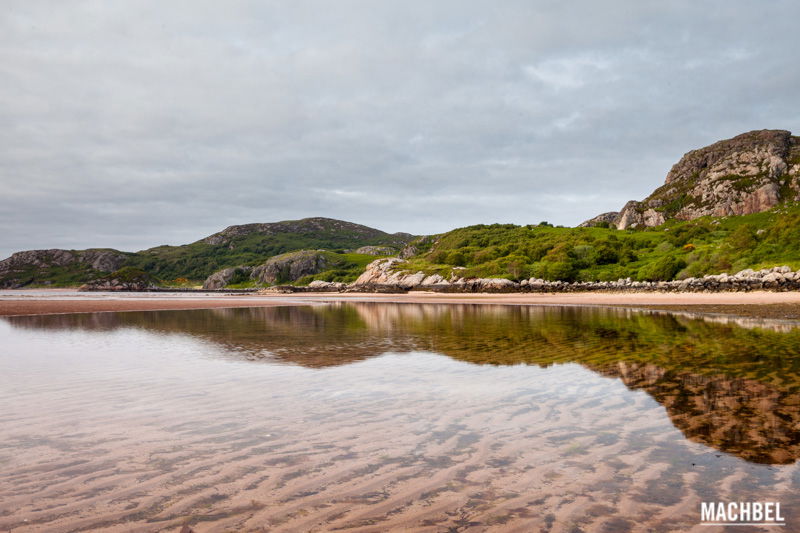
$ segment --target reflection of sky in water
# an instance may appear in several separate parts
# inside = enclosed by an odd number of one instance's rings
[[[670,523],[683,530],[696,525],[699,500],[777,498],[788,512],[797,506],[798,467],[761,465],[706,445],[710,440],[687,439],[673,405],[658,395],[684,380],[662,377],[657,367],[625,364],[604,375],[572,353],[563,363],[492,365],[457,360],[456,350],[474,349],[469,338],[481,332],[436,334],[449,355],[407,349],[423,335],[409,317],[401,314],[394,327],[366,334],[363,326],[346,335],[337,316],[336,352],[346,364],[310,368],[285,359],[252,361],[232,356],[256,342],[248,327],[240,337],[230,334],[231,323],[219,322],[215,337],[204,326],[194,330],[190,324],[209,317],[194,311],[163,313],[161,323],[145,328],[134,313],[112,327],[43,327],[21,327],[22,321],[0,321],[0,416],[4,437],[0,458],[0,529],[37,519],[55,529],[69,529],[85,517],[109,524],[128,522],[172,527],[192,515],[220,527],[255,527],[268,521],[280,529],[303,530],[310,516],[332,528],[372,522],[387,527],[420,527],[424,522],[449,527],[461,515],[480,525],[506,524],[541,526],[551,520],[597,528],[649,522],[656,530]],[[405,349],[364,357],[361,349],[386,332],[414,332],[412,341],[394,339]],[[626,373],[661,376],[654,386],[634,386]],[[497,340],[505,337],[503,312],[494,311]],[[347,339],[353,337],[358,348],[357,360],[347,359]],[[704,384],[721,389],[717,376],[690,379]],[[212,315],[236,322],[246,315],[235,313]],[[604,328],[603,339],[619,339]],[[325,344],[323,335],[305,341]],[[315,318],[301,315],[301,324]]]

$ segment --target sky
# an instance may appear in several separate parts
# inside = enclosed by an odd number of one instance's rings
[[[230,225],[324,216],[352,221],[387,231],[431,234],[479,222],[573,224],[648,195],[685,152],[754,129],[787,129],[800,134],[799,1],[557,1],[387,0],[253,1],[71,1],[3,0],[0,29],[0,258],[22,249],[108,247],[131,251],[158,245],[190,243]]]

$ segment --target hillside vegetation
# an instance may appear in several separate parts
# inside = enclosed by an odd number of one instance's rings
[[[704,217],[689,221],[670,221],[661,226],[637,230],[618,230],[605,227],[564,228],[546,224],[519,226],[508,224],[478,225],[458,229],[415,243],[419,252],[404,269],[440,274],[446,277],[456,268],[460,277],[501,277],[514,280],[533,278],[568,281],[613,281],[624,277],[644,281],[668,280],[781,265],[800,268],[800,204],[786,204],[769,211],[749,215],[725,217]]]
[[[325,250],[341,253],[367,245],[385,245],[400,249],[411,236],[403,234],[390,234],[361,225],[332,219],[313,218],[297,221],[289,221],[267,224],[253,224],[233,226],[199,241],[184,246],[161,246],[138,252],[129,259],[127,265],[139,268],[163,280],[182,278],[201,281],[217,270],[244,265],[257,265],[270,257],[297,250]]]
[[[329,268],[308,280],[321,279],[328,281],[352,281],[375,256],[352,253],[362,247],[373,247],[393,253],[399,252],[413,236],[406,234],[389,234],[373,228],[345,221],[318,217],[300,220],[232,226],[191,244],[179,246],[160,246],[133,253],[107,249],[73,250],[34,250],[19,252],[0,262],[0,288],[39,287],[64,287],[77,286],[101,278],[125,266],[145,272],[166,286],[179,287],[198,286],[211,274],[221,269],[239,267],[256,267],[272,257],[299,250],[324,250],[329,260]],[[237,281],[239,286],[255,285],[248,280]]]

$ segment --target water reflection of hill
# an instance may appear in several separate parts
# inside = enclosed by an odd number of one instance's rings
[[[223,346],[228,357],[287,362],[316,368],[350,363],[385,353],[419,350],[438,352],[458,360],[491,365],[578,363],[604,376],[620,379],[628,388],[645,391],[665,407],[673,423],[688,438],[755,462],[784,464],[794,462],[800,454],[800,331],[751,328],[669,314],[566,307],[528,307],[359,303],[309,307],[283,307],[60,315],[6,318],[9,323],[21,328],[107,330],[134,327],[156,332],[190,335]]]

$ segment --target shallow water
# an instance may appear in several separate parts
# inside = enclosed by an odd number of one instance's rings
[[[233,530],[305,531],[309,530],[384,531],[392,528],[428,531],[713,531],[720,528],[700,526],[700,501],[779,501],[788,524],[781,531],[797,531],[800,524],[800,330],[784,325],[750,327],[660,313],[561,307],[341,303],[322,306],[83,314],[0,319],[0,531],[175,531],[188,522],[197,532]]]

